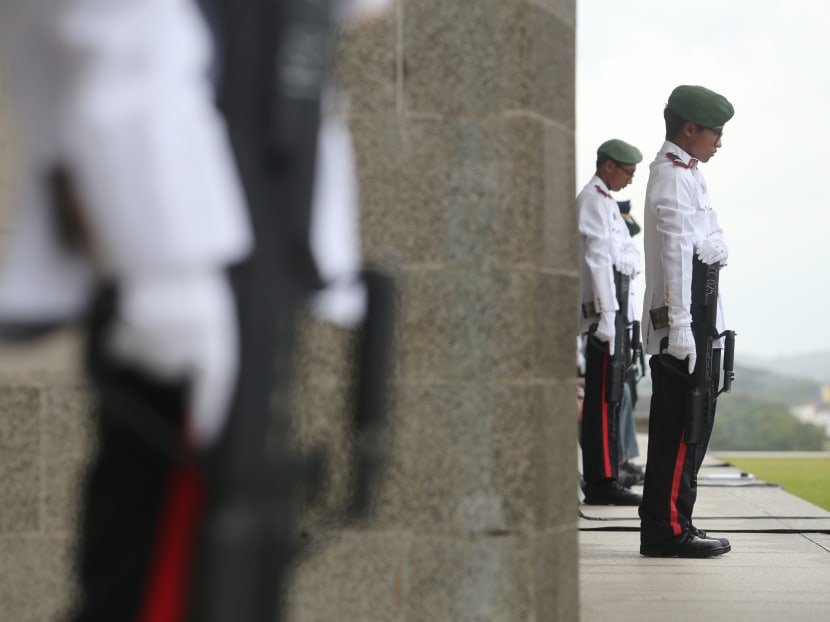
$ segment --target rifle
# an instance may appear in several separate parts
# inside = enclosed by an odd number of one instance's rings
[[[322,284],[308,242],[322,92],[327,77],[333,30],[333,0],[202,0],[213,20],[219,52],[218,102],[226,121],[249,204],[256,237],[254,256],[232,271],[239,307],[241,348],[239,382],[226,433],[214,454],[207,457],[209,482],[207,515],[200,531],[189,616],[191,622],[273,622],[279,619],[281,591],[299,549],[295,523],[299,513],[297,485],[312,478],[320,457],[297,456],[289,447],[296,314]],[[368,309],[361,336],[361,354],[357,366],[354,459],[355,480],[347,510],[350,516],[364,515],[382,457],[382,434],[392,335],[393,287],[389,277],[375,270],[362,274],[368,295]]]
[[[629,371],[635,383],[647,374],[646,369],[644,350],[642,346],[641,333],[641,322],[635,319],[631,324],[631,364],[629,367]]]
[[[691,388],[688,396],[685,441],[688,445],[697,445],[702,441],[703,431],[710,426],[715,400],[722,393],[731,391],[731,386],[734,379],[734,356],[735,332],[730,329],[718,334],[717,328],[718,294],[720,263],[708,265],[695,258],[693,266],[691,315],[697,358],[696,364],[690,379]],[[716,384],[716,378],[718,370],[714,370],[713,351],[713,342],[724,337],[723,366],[723,384],[720,389]]]
[[[608,404],[617,404],[622,400],[623,387],[632,358],[631,345],[632,340],[628,333],[628,320],[627,316],[630,288],[630,277],[614,269],[613,271],[616,294],[619,309],[615,314],[615,327],[614,354],[610,357],[608,369],[608,381],[606,385],[605,400]]]

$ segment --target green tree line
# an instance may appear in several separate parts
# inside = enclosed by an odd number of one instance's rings
[[[827,449],[830,444],[823,428],[818,426],[801,422],[792,415],[783,403],[740,392],[734,392],[730,394],[723,394],[718,400],[717,412],[710,446],[712,450],[761,451],[818,451]]]
[[[733,390],[759,398],[788,405],[797,405],[814,402],[820,399],[821,391],[821,385],[813,380],[802,378],[798,378],[761,369],[741,366],[736,366]]]

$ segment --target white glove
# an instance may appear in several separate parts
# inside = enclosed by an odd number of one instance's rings
[[[693,333],[690,326],[680,326],[676,327],[672,326],[669,331],[669,342],[667,350],[668,354],[680,360],[682,360],[688,357],[688,370],[690,374],[693,372],[696,360],[696,348]]]
[[[136,275],[125,278],[120,284],[117,314],[107,337],[111,353],[123,362],[134,365],[156,379],[166,381],[188,381],[190,390],[186,428],[187,441],[201,448],[214,441],[220,433],[227,418],[238,369],[238,340],[234,301],[226,275],[221,270],[203,269],[194,271]]]
[[[338,18],[347,21],[362,21],[380,15],[385,11],[393,4],[392,0],[337,0],[335,7]]]
[[[702,262],[708,265],[718,262],[725,265],[728,255],[728,249],[725,240],[721,234],[717,233],[703,240],[698,244],[697,251],[697,255]]]
[[[639,256],[633,253],[624,253],[616,260],[615,265],[617,270],[624,275],[631,277],[633,279],[640,270],[640,265]]]
[[[609,347],[609,355],[614,356],[615,326],[615,312],[611,311],[608,311],[601,313],[599,323],[594,335],[599,341],[608,343]]]
[[[585,343],[582,336],[577,336],[576,341],[577,349],[576,353],[577,355],[577,368],[579,376],[584,376],[586,369],[586,362],[584,349],[585,347]]]

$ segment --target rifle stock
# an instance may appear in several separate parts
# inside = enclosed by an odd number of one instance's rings
[[[334,0],[202,0],[214,17],[221,49],[218,103],[225,117],[250,208],[257,241],[253,256],[234,270],[234,283],[239,303],[241,355],[237,394],[225,436],[208,461],[210,474],[205,517],[197,542],[197,562],[192,582],[189,617],[190,622],[274,622],[281,618],[281,593],[298,552],[299,484],[319,468],[322,459],[298,455],[289,444],[297,315],[315,289],[323,285],[310,249],[309,232],[322,98],[334,35]],[[352,420],[355,443],[353,497],[345,502],[344,515],[361,518],[369,511],[372,489],[382,457],[393,304],[392,280],[375,270],[362,275],[368,290],[368,314],[362,328],[356,385],[356,412]]]
[[[717,324],[719,276],[720,264],[708,265],[695,258],[693,268],[691,317],[697,355],[697,361],[690,378],[691,388],[688,395],[685,440],[687,444],[693,445],[702,442],[704,430],[710,427],[714,403],[721,393],[730,391],[734,375],[734,355],[735,333],[731,329],[718,334]],[[714,369],[713,344],[720,337],[724,337],[723,370],[723,387],[719,388],[717,384],[719,370]]]
[[[395,314],[395,286],[392,278],[381,271],[372,269],[364,271],[363,278],[367,291],[367,313],[361,332],[359,348],[358,363],[355,367],[355,408],[352,422],[355,440],[352,460],[354,477],[351,488],[352,495],[346,512],[347,518],[358,519],[366,518],[371,509],[373,496],[386,456],[386,442],[384,433],[386,428],[387,392],[392,366],[392,351]]]
[[[632,322],[631,337],[631,349],[632,361],[630,369],[635,373],[635,380],[638,380],[646,375],[646,370],[644,350],[642,345],[641,334],[641,322],[636,320]],[[637,368],[639,364],[639,370]]]
[[[631,340],[628,335],[628,320],[627,316],[630,287],[630,277],[614,269],[614,280],[617,300],[619,308],[615,315],[615,325],[614,354],[610,356],[605,396],[605,401],[609,404],[618,404],[622,398],[625,377],[631,361],[631,354],[630,350]]]

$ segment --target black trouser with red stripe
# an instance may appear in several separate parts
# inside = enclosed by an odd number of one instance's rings
[[[712,431],[716,402],[711,405],[711,415],[702,432],[701,442],[696,445],[686,445],[684,438],[689,387],[688,362],[665,354],[651,357],[652,394],[649,418],[648,454],[642,501],[639,508],[641,523],[641,543],[652,544],[688,532],[692,526],[692,515],[697,494],[696,477],[704,458]],[[712,360],[714,383],[718,387],[721,353],[720,349],[714,349]]]
[[[183,388],[158,384],[137,373],[118,368],[104,358],[98,346],[102,327],[95,326],[90,349],[91,377],[96,390],[95,424],[96,428],[95,451],[86,479],[75,570],[79,584],[78,601],[70,620],[77,622],[177,622],[185,619],[193,540],[202,507],[202,478],[194,468],[181,460],[182,455],[178,450],[178,437],[183,415]]]
[[[586,483],[591,483],[609,479],[616,479],[618,472],[618,426],[619,404],[609,405],[605,400],[606,387],[608,380],[608,370],[610,359],[607,345],[590,334],[587,340],[585,357],[586,361],[585,392],[581,430],[581,441],[583,472],[583,477]]]

